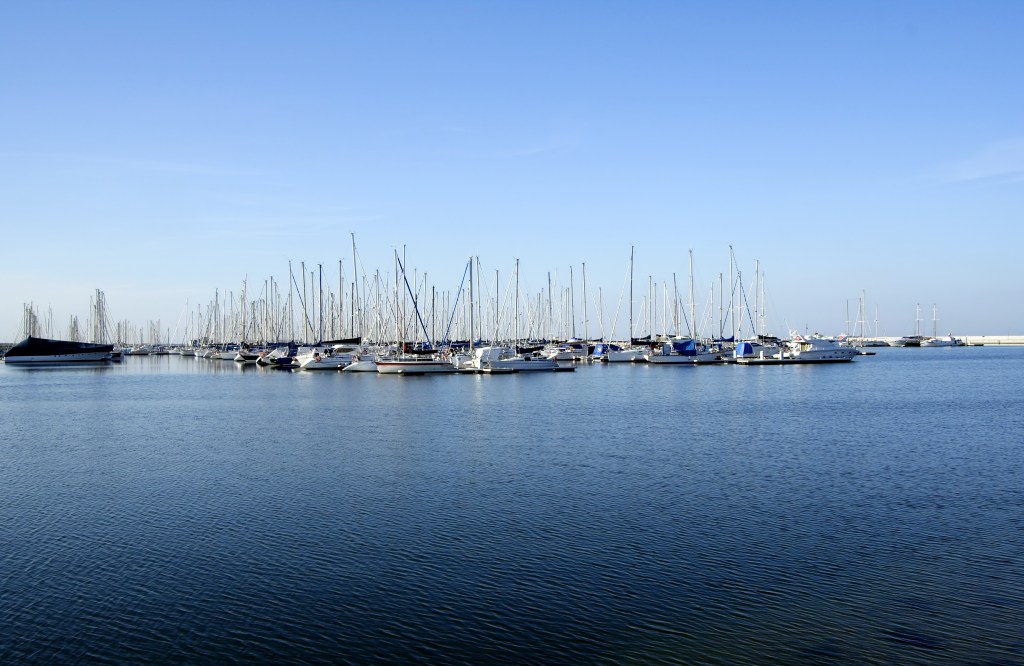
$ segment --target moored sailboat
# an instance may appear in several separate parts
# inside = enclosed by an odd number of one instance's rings
[[[452,361],[442,356],[436,357],[423,357],[400,356],[392,358],[382,358],[375,361],[376,370],[380,374],[414,375],[453,373],[458,371]]]
[[[687,338],[676,338],[669,342],[663,343],[660,348],[648,353],[644,357],[648,363],[657,364],[689,364],[689,365],[726,363],[731,361],[730,353],[714,345],[710,345]]]
[[[491,346],[476,348],[470,367],[480,370],[525,372],[530,371],[554,371],[560,368],[558,362],[552,359],[543,357],[538,353],[517,353],[516,349],[509,347]]]
[[[595,346],[594,355],[602,360],[610,363],[615,362],[624,362],[629,363],[643,361],[647,349],[637,346],[633,338],[634,333],[633,328],[634,324],[633,317],[633,300],[634,246],[631,246],[629,265],[629,320],[628,324],[629,342],[623,345],[611,344]]]
[[[309,347],[300,347],[293,360],[301,370],[341,370],[352,362],[352,352],[337,351],[332,347],[321,345]]]
[[[938,326],[937,305],[933,305],[933,330],[932,337],[920,341],[920,347],[939,347],[962,346],[964,345],[963,341],[951,335],[941,337],[937,335]]]
[[[397,347],[395,356],[383,356],[375,360],[376,371],[380,374],[407,375],[442,374],[453,373],[459,371],[447,353],[435,349],[428,334],[426,346],[420,349],[411,349],[403,342]],[[400,275],[407,290],[411,292],[408,282],[405,278],[405,269],[395,251],[395,324],[396,340],[404,340],[401,323],[398,280]],[[417,298],[413,297],[414,314],[426,336],[426,330],[416,304]],[[403,350],[397,354],[397,349]]]

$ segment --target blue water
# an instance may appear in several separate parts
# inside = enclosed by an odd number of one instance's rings
[[[0,663],[845,664],[1024,664],[1024,348],[882,349],[851,364],[783,367],[711,367],[585,366],[572,373],[477,376],[398,377],[277,371],[193,358],[139,357],[99,369],[30,369],[0,366]]]

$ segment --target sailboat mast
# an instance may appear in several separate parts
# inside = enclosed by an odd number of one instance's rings
[[[354,237],[354,233],[351,233],[352,245],[353,269],[353,306],[352,310],[353,326],[353,333],[361,337],[363,333],[362,317],[358,292],[359,283],[358,274],[358,266],[356,256],[356,246]]]
[[[690,334],[691,339],[696,340],[695,306],[694,299],[693,270],[693,252],[691,248],[689,251],[689,285],[690,325],[691,329]]]
[[[374,338],[377,342],[381,343],[385,342],[383,305],[381,301],[381,282],[380,269],[376,269],[374,276],[374,311],[375,315]]]
[[[656,305],[654,293],[653,278],[650,274],[649,276],[648,295],[647,294],[648,308],[648,333],[652,342],[654,341],[655,337],[656,315]]]
[[[719,272],[719,337],[724,338],[724,280],[723,273]]]
[[[469,344],[470,354],[472,357],[474,346],[474,342],[475,338],[474,333],[474,314],[473,310],[474,304],[473,273],[473,259],[472,255],[469,259]]]
[[[518,328],[519,324],[519,259],[516,257],[515,301],[514,339],[513,344],[518,346],[519,338]]]
[[[755,299],[754,310],[754,319],[752,335],[756,336],[758,329],[758,317],[760,301],[759,300],[759,285],[760,281],[759,260],[755,260],[755,274],[754,295]]]
[[[734,310],[735,283],[734,278],[735,259],[732,246],[729,246],[730,266],[730,289],[729,310],[732,328],[733,338],[737,340],[737,329],[736,314]]]
[[[247,320],[246,316],[247,312],[247,273],[243,279],[243,284],[240,299],[240,308],[241,324],[240,328],[241,332],[241,336],[240,343],[246,343],[247,325]]]
[[[583,277],[582,275],[583,283],[583,303],[584,325],[584,339],[589,341],[588,324],[587,305],[586,282],[586,274],[585,261],[582,264]]]
[[[678,293],[676,272],[673,272],[673,326],[675,337],[679,337],[679,322]]]
[[[395,252],[395,297],[395,319],[396,327],[395,331],[396,337],[396,348],[399,354],[403,351],[404,345],[402,339],[400,318],[401,314],[399,307],[399,300],[398,277],[399,279],[398,266],[399,260],[397,250]]]
[[[433,292],[431,292],[432,296],[430,318],[431,323],[429,335],[431,343],[433,343],[435,330],[435,310],[434,308],[435,304],[433,298]],[[424,271],[422,294],[424,298],[428,292],[429,283],[428,278],[428,272]],[[418,311],[419,295],[414,300]]]
[[[569,305],[569,311],[571,323],[570,330],[572,338],[576,339],[575,318],[574,288],[573,269],[572,265],[570,265],[570,277],[569,298],[570,296]]]
[[[765,278],[762,273],[760,282],[761,288],[761,298],[760,315],[759,319],[760,323],[760,334],[765,335],[766,331],[765,310],[766,312]]]
[[[630,296],[629,301],[630,305],[629,318],[629,344],[632,345],[633,327],[633,289],[634,267],[634,256],[635,246],[631,246],[630,265]]]
[[[307,296],[306,275],[304,261],[299,263],[302,276],[302,302],[303,316],[306,323],[305,331],[307,331],[311,335],[312,333],[311,326],[309,322],[309,316],[307,310]],[[307,334],[304,331],[304,336]]]
[[[555,337],[551,335],[553,331],[552,295],[551,275],[550,270],[547,274],[548,290],[548,338]]]

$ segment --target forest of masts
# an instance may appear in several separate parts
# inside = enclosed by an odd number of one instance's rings
[[[746,291],[730,250],[730,275],[719,275],[699,313],[695,295],[690,252],[690,276],[682,294],[675,273],[670,281],[633,280],[633,250],[627,274],[613,309],[607,307],[601,289],[588,291],[585,262],[578,277],[570,265],[568,285],[562,284],[548,271],[544,289],[527,294],[520,290],[518,258],[504,279],[499,270],[485,271],[478,257],[468,258],[458,289],[438,290],[426,272],[408,271],[396,250],[393,271],[358,272],[358,280],[346,275],[344,262],[339,259],[336,275],[326,275],[323,265],[290,264],[287,283],[268,276],[255,290],[246,277],[238,294],[218,289],[206,304],[186,305],[174,328],[163,329],[159,320],[142,327],[111,320],[104,293],[97,288],[84,323],[73,315],[65,332],[56,331],[51,313],[41,318],[34,305],[25,305],[23,334],[124,345],[145,344],[197,345],[231,343],[266,344],[285,342],[310,343],[358,337],[369,343],[414,342],[440,347],[454,341],[605,340],[667,336],[704,338],[745,337],[764,333],[764,279],[756,268],[753,289]],[[353,265],[361,265],[353,248]]]

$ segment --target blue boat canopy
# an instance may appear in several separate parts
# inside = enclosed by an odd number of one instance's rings
[[[697,353],[695,341],[691,339],[684,340],[673,340],[672,343],[673,350],[677,353],[684,356],[696,356]]]

